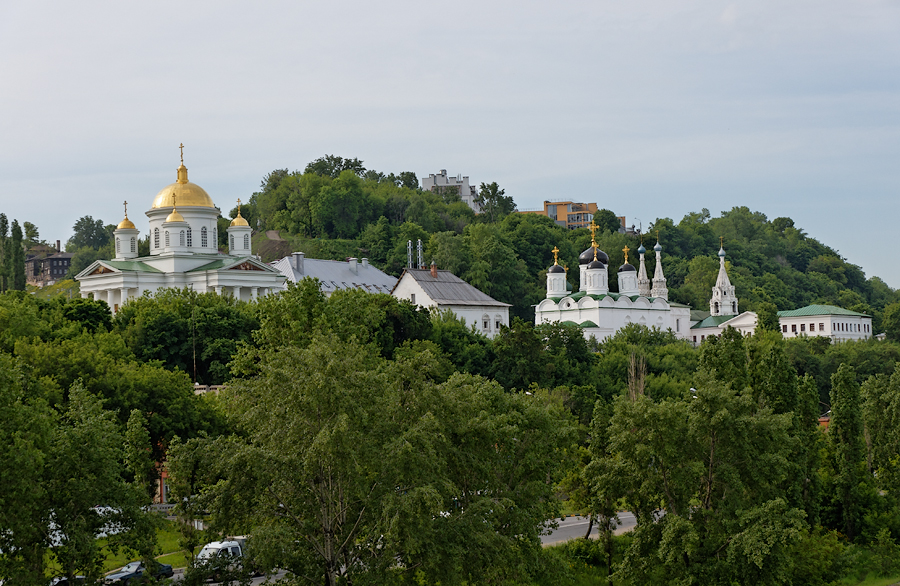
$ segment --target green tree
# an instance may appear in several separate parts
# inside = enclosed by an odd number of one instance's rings
[[[361,178],[366,172],[363,162],[355,158],[351,159],[349,158],[345,159],[339,156],[331,155],[325,155],[307,164],[304,173],[312,173],[322,176],[329,176],[333,178],[337,178],[345,171],[349,171]]]
[[[74,251],[81,248],[99,249],[108,243],[111,235],[100,219],[95,220],[90,216],[84,216],[77,221],[73,227],[73,236],[66,242],[66,251]]]
[[[621,227],[621,221],[613,211],[606,209],[599,209],[594,215],[594,223],[599,227],[600,233],[607,232],[617,232]]]
[[[24,237],[25,240],[29,246],[32,246],[39,243],[39,232],[37,227],[32,223],[27,221],[23,223]]]
[[[860,388],[856,380],[856,374],[853,368],[847,364],[842,364],[832,377],[831,404],[832,417],[829,427],[829,434],[833,447],[836,475],[834,479],[839,517],[840,529],[851,541],[859,535],[863,515],[862,504],[861,485],[864,481],[864,461],[863,424]]]
[[[882,328],[888,339],[895,342],[900,342],[900,300],[885,307],[882,319]]]
[[[4,213],[0,213],[0,292],[3,292],[11,288],[13,273],[13,258],[10,241],[9,232],[9,225],[7,217]]]
[[[496,181],[489,184],[485,183],[481,183],[475,202],[479,204],[483,213],[491,224],[496,222],[516,210],[516,206],[511,196],[505,196],[505,189],[500,189]]]
[[[757,304],[756,311],[758,319],[757,325],[758,331],[763,331],[780,332],[780,325],[775,304],[767,302]]]

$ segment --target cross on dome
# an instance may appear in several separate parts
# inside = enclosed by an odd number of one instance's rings
[[[181,165],[185,164],[184,163],[183,158],[183,150],[184,146],[181,142],[179,146],[181,155],[180,154],[181,161]]]
[[[623,250],[625,257],[625,264],[628,264],[628,253],[630,249],[629,249],[627,245],[623,248]]]
[[[551,252],[554,254],[554,265],[558,265],[558,254],[559,250],[555,245]]]

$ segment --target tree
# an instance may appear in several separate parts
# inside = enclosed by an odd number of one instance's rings
[[[864,480],[864,454],[862,409],[859,385],[856,381],[856,374],[853,368],[843,363],[832,377],[831,404],[832,415],[829,427],[829,437],[833,445],[836,477],[834,478],[841,531],[851,540],[855,539],[859,533],[862,520],[862,514],[860,486]]]
[[[27,221],[23,223],[24,235],[25,242],[26,240],[29,245],[34,245],[39,243],[39,232],[37,227],[32,223]]]
[[[516,206],[511,196],[505,196],[505,190],[499,188],[497,182],[493,182],[489,184],[481,183],[478,194],[475,199],[490,223],[496,222],[516,210]]]
[[[621,227],[621,221],[611,210],[605,209],[599,209],[594,215],[594,223],[599,227],[600,233],[607,232],[617,232]]]
[[[108,243],[110,239],[110,234],[100,219],[95,220],[90,216],[83,216],[74,224],[73,228],[74,234],[67,242],[66,247],[66,251],[75,251],[81,248],[99,249]]]
[[[900,342],[900,300],[885,307],[882,320],[882,327],[888,339],[896,342]]]
[[[757,305],[756,311],[758,319],[757,324],[757,329],[760,331],[780,332],[780,325],[777,313],[777,308],[773,303],[763,302]]]
[[[9,289],[24,291],[26,283],[25,274],[23,236],[21,228],[17,220],[12,220],[11,237],[9,241],[9,253],[12,258],[12,269]]]
[[[304,173],[313,173],[322,176],[329,176],[336,179],[343,171],[349,171],[361,178],[366,172],[363,162],[356,158],[350,159],[345,159],[339,156],[331,155],[326,155],[309,163],[304,170]]]
[[[4,213],[0,213],[0,292],[10,289],[13,276],[13,258],[11,253],[9,233],[9,225],[7,217]]]

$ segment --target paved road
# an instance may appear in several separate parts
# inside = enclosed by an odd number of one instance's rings
[[[573,516],[560,521],[558,528],[546,535],[541,535],[542,545],[548,545],[562,542],[577,538],[584,537],[590,521],[585,517]],[[630,530],[636,525],[635,516],[629,512],[623,511],[618,513],[619,523],[614,534],[620,534]],[[591,537],[596,537],[598,532],[596,523],[591,531]]]

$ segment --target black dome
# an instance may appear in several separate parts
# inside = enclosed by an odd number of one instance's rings
[[[599,252],[598,254],[598,260],[593,260],[588,264],[587,268],[590,269],[602,269],[606,266],[599,260]]]
[[[622,273],[620,272],[636,271],[635,267],[628,263],[625,263],[620,267],[618,272]]]
[[[555,264],[548,269],[548,273],[564,273],[565,271],[564,267],[561,266],[557,264]]]
[[[579,255],[579,264],[581,265],[588,264],[594,260],[594,251],[593,247],[590,247]],[[607,254],[598,248],[596,252],[596,258],[605,265],[609,265],[609,259]]]

